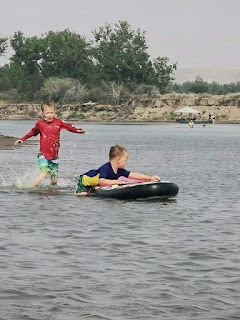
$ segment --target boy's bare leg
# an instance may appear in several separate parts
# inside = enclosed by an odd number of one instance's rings
[[[33,180],[29,186],[31,188],[38,186],[40,182],[42,182],[47,176],[47,171],[42,171],[44,172],[41,172],[35,180]]]
[[[52,185],[56,185],[57,183],[57,178],[55,177],[51,177],[51,183]]]
[[[79,196],[87,196],[88,194],[88,192],[86,192],[76,193],[75,191],[74,195]]]

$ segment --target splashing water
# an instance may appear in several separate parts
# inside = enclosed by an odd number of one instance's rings
[[[38,169],[34,169],[24,172],[17,172],[11,168],[7,165],[6,164],[4,169],[5,169],[2,173],[0,177],[0,187],[4,189],[13,189],[18,190],[31,189],[30,183],[36,178],[39,173]],[[74,190],[76,184],[77,176],[73,179],[61,177],[58,180],[58,181],[57,185],[53,186],[51,185],[50,178],[48,177],[43,181],[41,182],[37,188],[46,189],[46,188],[61,189],[70,189]]]

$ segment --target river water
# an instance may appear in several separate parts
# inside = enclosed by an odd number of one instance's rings
[[[109,319],[113,320],[136,319],[240,319],[240,238],[239,185],[240,125],[219,125],[195,126],[192,130],[183,124],[104,124],[75,122],[74,124],[88,130],[89,135],[80,135],[62,131],[59,172],[59,186],[50,188],[49,180],[36,190],[25,190],[24,185],[38,174],[37,157],[39,137],[28,139],[34,143],[0,151],[1,166],[0,185],[0,320],[48,320]],[[78,175],[107,162],[109,147],[117,143],[123,144],[130,151],[127,170],[159,175],[162,179],[178,183],[179,193],[176,198],[169,200],[120,201],[111,199],[103,200],[92,197],[77,198],[73,194]],[[0,121],[0,133],[20,137],[29,131],[36,122],[28,121]]]

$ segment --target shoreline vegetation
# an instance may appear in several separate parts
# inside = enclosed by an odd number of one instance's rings
[[[207,120],[210,112],[218,123],[240,123],[240,82],[223,84],[214,81],[210,83],[197,76],[195,81],[187,81],[181,84],[174,83],[178,62],[170,62],[168,57],[159,56],[152,59],[148,52],[149,47],[146,41],[146,32],[139,29],[133,30],[128,22],[120,20],[112,26],[108,23],[101,27],[92,31],[92,39],[66,29],[58,32],[49,31],[41,36],[26,37],[21,31],[15,31],[11,38],[0,38],[0,56],[4,55],[8,46],[12,47],[12,55],[7,63],[0,67],[0,120],[40,119],[39,101],[51,100],[57,104],[57,116],[70,121],[76,120],[96,122],[174,122],[176,118],[175,110],[188,106],[200,111],[203,120]]]
[[[215,81],[207,82],[197,75],[195,81],[187,81],[181,84],[174,82],[178,68],[178,62],[171,62],[168,57],[160,56],[152,59],[148,51],[149,47],[146,41],[146,32],[140,29],[134,30],[127,21],[120,20],[112,26],[108,23],[101,27],[92,31],[91,41],[86,36],[78,34],[67,29],[58,32],[50,31],[40,36],[27,37],[20,31],[16,31],[11,37],[0,38],[0,57],[6,53],[7,48],[11,47],[12,55],[7,63],[0,67],[0,100],[16,103],[24,101],[29,104],[36,102],[49,100],[57,102],[62,105],[73,103],[75,107],[79,102],[83,103],[91,100],[102,105],[120,105],[122,100],[145,94],[152,97],[168,94],[173,95],[190,94],[219,95],[238,94],[240,90],[240,82],[222,84]],[[76,113],[72,118],[79,117],[81,110],[76,109]],[[156,121],[168,121],[173,119],[161,119],[156,115]],[[145,114],[147,122],[149,117]]]
[[[240,123],[240,94],[217,95],[199,94],[175,94],[156,95],[155,97],[144,95],[135,96],[124,100],[120,100],[117,105],[103,104],[91,101],[84,103],[62,104],[56,104],[57,108],[56,113],[57,117],[70,121],[76,120],[78,121],[101,122],[175,122],[177,118],[190,117],[191,115],[178,115],[174,112],[181,108],[188,106],[201,112],[201,120],[208,120],[209,113],[215,117],[217,123]],[[0,101],[0,120],[36,120],[41,119],[40,104],[32,103],[9,103],[5,101]]]

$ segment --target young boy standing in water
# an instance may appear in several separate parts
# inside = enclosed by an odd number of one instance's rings
[[[38,161],[40,173],[36,179],[31,183],[30,187],[35,187],[48,176],[46,175],[49,174],[51,179],[51,184],[53,185],[57,184],[58,164],[59,160],[58,155],[60,144],[60,130],[65,129],[71,132],[76,133],[86,133],[86,131],[65,122],[58,118],[55,118],[55,114],[56,110],[55,106],[52,102],[48,101],[41,105],[43,120],[38,121],[35,126],[30,132],[20,139],[15,142],[15,145],[22,143],[27,139],[33,136],[40,134],[40,151],[38,155]]]
[[[159,176],[149,176],[141,173],[135,172],[130,172],[124,169],[129,155],[127,150],[123,146],[115,145],[110,148],[109,157],[109,161],[103,165],[98,169],[94,170],[91,170],[84,174],[80,175],[76,190],[75,195],[81,196],[88,195],[91,188],[99,184],[110,185],[116,184],[120,185],[125,183],[124,181],[116,180],[121,176],[122,176],[134,179],[147,180],[160,180]]]

